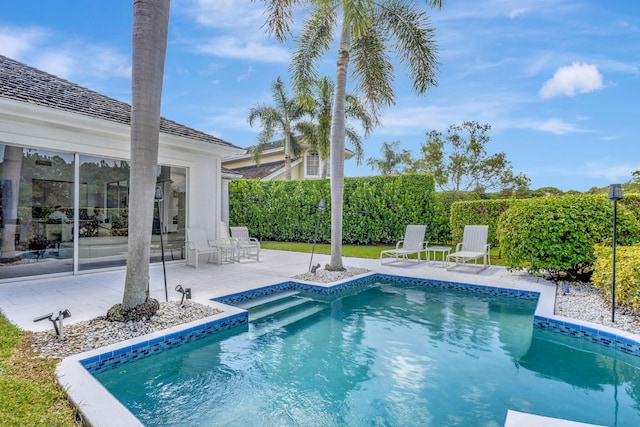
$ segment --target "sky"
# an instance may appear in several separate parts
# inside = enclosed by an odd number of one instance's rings
[[[531,179],[531,188],[551,187],[579,191],[630,181],[632,172],[640,169],[640,0],[446,0],[444,9],[427,9],[438,48],[437,85],[420,97],[411,91],[411,82],[402,66],[397,63],[395,81],[396,103],[383,111],[380,125],[364,142],[365,158],[380,158],[382,143],[397,141],[417,159],[430,131],[446,132],[449,125],[472,121],[491,125],[487,154],[504,152],[515,173],[522,173]],[[260,126],[247,124],[248,109],[259,104],[272,104],[270,85],[279,76],[288,83],[291,46],[270,38],[264,30],[263,2],[247,0],[172,0],[162,102],[162,116],[218,137],[242,148],[256,144]],[[1,54],[125,102],[131,103],[131,48],[132,0],[89,1],[85,0],[34,0],[0,2],[0,50]],[[379,174],[364,162],[358,166],[353,158],[345,163],[345,176],[367,176]],[[337,49],[332,47],[322,61],[320,73],[334,79]]]

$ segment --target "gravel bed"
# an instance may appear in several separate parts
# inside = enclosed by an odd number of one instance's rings
[[[298,275],[293,277],[294,279],[320,283],[329,283],[344,279],[350,278],[359,275],[370,272],[368,269],[344,266],[345,270],[343,271],[331,271],[324,269],[318,269],[315,273],[307,273]]]
[[[558,286],[556,292],[555,314],[562,316],[612,327],[632,333],[640,335],[640,318],[627,310],[618,307],[615,312],[615,323],[611,323],[611,301],[601,290],[588,283],[571,283],[569,286],[569,292],[563,292],[562,287]]]
[[[32,348],[40,353],[43,358],[61,359],[79,353],[119,342],[217,314],[223,311],[191,301],[186,301],[182,307],[178,301],[160,302],[160,307],[156,314],[146,321],[134,322],[109,322],[102,317],[63,326],[64,340],[60,340],[53,329],[42,332],[34,333]]]
[[[183,306],[175,302],[161,302],[159,311],[149,321],[133,322],[109,322],[100,317],[87,321],[75,323],[64,327],[65,340],[61,342],[53,330],[35,333],[32,346],[43,358],[61,359],[71,355],[101,347],[220,313],[220,310],[187,300]],[[561,285],[557,288],[555,311],[557,315],[609,326],[640,335],[640,321],[638,316],[621,309],[616,310],[615,323],[611,324],[611,304],[602,293],[590,284],[569,284],[569,292],[563,292]],[[338,272],[318,269],[315,274],[307,273],[295,276],[294,279],[320,283],[329,283],[363,274],[371,271],[363,268],[345,267],[346,271]]]

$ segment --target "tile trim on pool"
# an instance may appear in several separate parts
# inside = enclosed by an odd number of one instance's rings
[[[138,360],[201,338],[240,326],[248,323],[248,313],[245,311],[240,313],[236,313],[225,317],[202,323],[180,330],[171,332],[165,335],[158,336],[149,340],[142,341],[103,353],[88,357],[79,361],[86,370],[93,375],[115,368],[132,361]]]
[[[289,281],[215,298],[211,300],[232,306],[254,298],[264,297],[288,290],[296,290],[324,296],[331,296],[354,288],[384,280],[392,280],[400,283],[459,291],[467,291],[493,296],[504,296],[527,300],[539,300],[540,292],[534,291],[429,279],[375,273],[370,275],[356,278],[332,285],[320,285],[293,281]],[[248,323],[248,315],[246,311],[245,311],[163,335],[80,360],[83,367],[92,374],[96,374],[186,343]],[[583,339],[640,357],[640,342],[622,335],[608,332],[594,327],[565,321],[551,317],[538,315],[538,308],[533,320],[535,328]]]

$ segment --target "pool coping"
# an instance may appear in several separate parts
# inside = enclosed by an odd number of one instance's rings
[[[305,291],[331,295],[379,278],[391,278],[409,283],[414,282],[450,289],[478,291],[496,295],[520,295],[525,298],[537,297],[538,301],[534,315],[534,328],[545,330],[584,339],[640,357],[640,336],[609,327],[555,315],[555,285],[542,283],[482,285],[377,273],[369,273],[327,284],[321,284],[297,280],[292,280],[210,299],[214,305],[218,303],[223,312],[216,315],[89,351],[65,358],[57,365],[56,372],[60,383],[87,422],[94,427],[118,425],[143,426],[141,422],[104,387],[93,375],[91,371],[98,372],[111,366],[116,367],[130,359],[145,357],[154,353],[248,322],[247,311],[228,304],[295,287]]]

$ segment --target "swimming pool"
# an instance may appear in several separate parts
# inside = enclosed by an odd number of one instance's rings
[[[640,358],[584,341],[532,327],[537,295],[524,292],[512,298],[502,291],[479,292],[478,288],[446,289],[430,283],[381,277],[330,295],[320,295],[312,289],[250,309],[257,319],[216,335],[194,341],[142,360],[126,363],[96,374],[97,378],[146,425],[461,425],[502,426],[507,409],[598,424],[623,426],[640,424]],[[251,305],[253,293],[230,298],[234,303]],[[289,304],[289,309],[273,316],[269,307]]]

